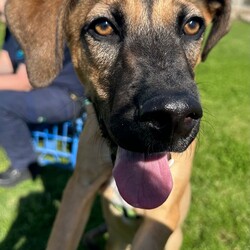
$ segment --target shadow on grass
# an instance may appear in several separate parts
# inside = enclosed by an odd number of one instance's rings
[[[20,198],[17,215],[4,240],[0,244],[0,250],[44,250],[46,246],[59,205],[63,190],[72,172],[67,170],[55,167],[45,167],[42,172],[41,177],[44,188],[44,192],[31,192],[28,196]],[[101,213],[100,202],[97,198],[87,228],[87,230],[92,228],[102,223],[103,219]],[[84,249],[82,246],[80,249]]]

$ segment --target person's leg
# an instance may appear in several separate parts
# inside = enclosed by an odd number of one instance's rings
[[[50,87],[38,89],[35,89],[27,93],[27,97],[22,102],[26,101],[25,108],[19,112],[19,116],[21,114],[23,120],[27,123],[57,123],[62,122],[73,119],[78,117],[82,108],[83,102],[82,103],[83,97],[77,99],[74,95],[70,94],[67,90],[58,87],[50,86]]]
[[[81,105],[79,101],[74,101],[65,90],[54,87],[48,87],[50,88],[36,89],[29,92],[4,91],[0,91],[0,144],[5,150],[11,162],[12,169],[20,171],[25,171],[29,165],[36,161],[36,153],[34,152],[29,129],[28,128],[27,123],[43,123],[41,122],[51,123],[60,122],[71,119],[79,115]],[[0,177],[0,186],[1,182],[1,174]]]
[[[27,167],[29,163],[36,161],[36,155],[33,149],[30,132],[22,114],[25,109],[27,110],[26,104],[27,92],[5,91],[1,91],[0,94],[0,146],[4,148],[10,160],[11,164],[13,168],[21,170]]]

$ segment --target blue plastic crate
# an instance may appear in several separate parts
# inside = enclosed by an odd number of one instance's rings
[[[84,123],[86,119],[86,114],[83,114],[81,118],[77,118],[76,120],[72,121],[67,121],[63,123],[59,124],[42,124],[41,126],[37,126],[31,130],[32,137],[33,143],[35,150],[38,154],[38,160],[39,164],[43,166],[50,164],[58,164],[63,167],[72,169],[75,167],[79,140],[79,137],[83,129]]]

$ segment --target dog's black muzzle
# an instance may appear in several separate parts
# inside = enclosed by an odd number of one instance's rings
[[[121,109],[116,110],[116,112],[112,114],[110,122],[110,131],[115,142],[120,146],[131,151],[146,152],[150,153],[155,152],[169,151],[174,152],[180,152],[184,151],[197,135],[199,128],[200,120],[202,116],[202,109],[199,100],[193,96],[183,92],[172,92],[165,94],[161,94],[140,102],[135,108],[133,105],[129,104]]]

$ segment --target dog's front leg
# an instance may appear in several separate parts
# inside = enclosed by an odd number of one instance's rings
[[[63,194],[62,202],[53,227],[48,243],[47,250],[73,250],[77,248],[79,242],[90,213],[90,210],[96,194],[102,185],[110,178],[112,170],[112,164],[109,150],[104,140],[101,136],[93,108],[93,106],[87,107],[88,117],[82,134],[80,140],[76,168],[73,175],[70,179]]]
[[[144,217],[144,220],[141,226],[136,234],[134,239],[132,243],[131,250],[138,250],[143,249],[147,250],[156,249],[163,250],[165,246],[167,240],[170,236],[172,232],[172,230],[166,226],[166,225],[159,222],[148,217]]]

